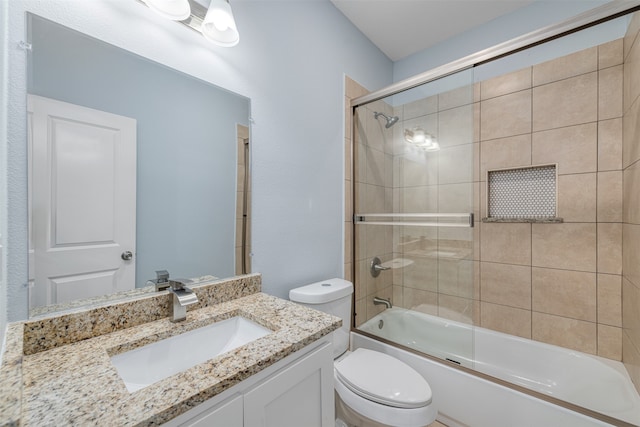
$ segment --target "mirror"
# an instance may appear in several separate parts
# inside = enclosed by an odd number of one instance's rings
[[[28,40],[32,47],[28,57],[28,70],[30,261],[30,311],[32,315],[44,311],[43,307],[120,292],[129,294],[156,278],[156,270],[168,270],[173,278],[224,278],[249,272],[249,223],[242,224],[250,218],[249,151],[249,99],[32,14],[28,14]]]

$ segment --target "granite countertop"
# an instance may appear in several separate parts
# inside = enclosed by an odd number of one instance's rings
[[[339,327],[342,322],[339,318],[261,293],[254,293],[189,311],[185,322],[173,323],[166,317],[71,342],[60,342],[54,347],[36,351],[27,351],[28,347],[38,347],[30,344],[33,326],[24,322],[10,325],[0,378],[3,382],[1,395],[6,405],[0,405],[0,425],[40,426],[45,425],[107,425],[132,426],[159,425],[183,413],[324,336]],[[234,316],[242,316],[274,331],[264,337],[130,394],[109,359],[113,355]]]

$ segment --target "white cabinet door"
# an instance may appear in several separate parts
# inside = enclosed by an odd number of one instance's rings
[[[328,343],[289,365],[260,384],[245,394],[244,403],[244,427],[329,427],[335,425],[334,416],[333,358],[332,345]]]
[[[30,232],[33,254],[30,260],[31,280],[35,280],[30,297],[34,307],[107,294],[135,288],[135,260],[127,254],[135,254],[136,180],[136,121],[130,118],[38,96],[28,95],[30,159]]]
[[[237,395],[237,396],[218,405],[210,409],[182,424],[183,427],[243,427],[243,395]]]

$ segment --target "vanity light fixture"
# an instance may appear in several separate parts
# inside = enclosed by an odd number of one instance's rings
[[[143,0],[149,8],[163,17],[171,20],[180,21],[187,19],[191,14],[191,8],[188,0]]]
[[[201,30],[204,37],[213,43],[225,47],[231,47],[237,45],[239,41],[239,35],[230,5],[228,0],[211,0],[208,10],[202,24]]]
[[[438,151],[440,147],[437,141],[436,137],[428,133],[420,127],[416,127],[404,130],[404,137],[406,141],[414,145],[427,151]]]

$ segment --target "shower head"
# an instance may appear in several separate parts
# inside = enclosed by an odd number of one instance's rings
[[[381,116],[385,118],[386,120],[385,128],[389,128],[399,121],[399,117],[398,116],[394,116],[390,117],[383,113],[379,112],[374,112],[374,116],[376,120],[377,119]]]

